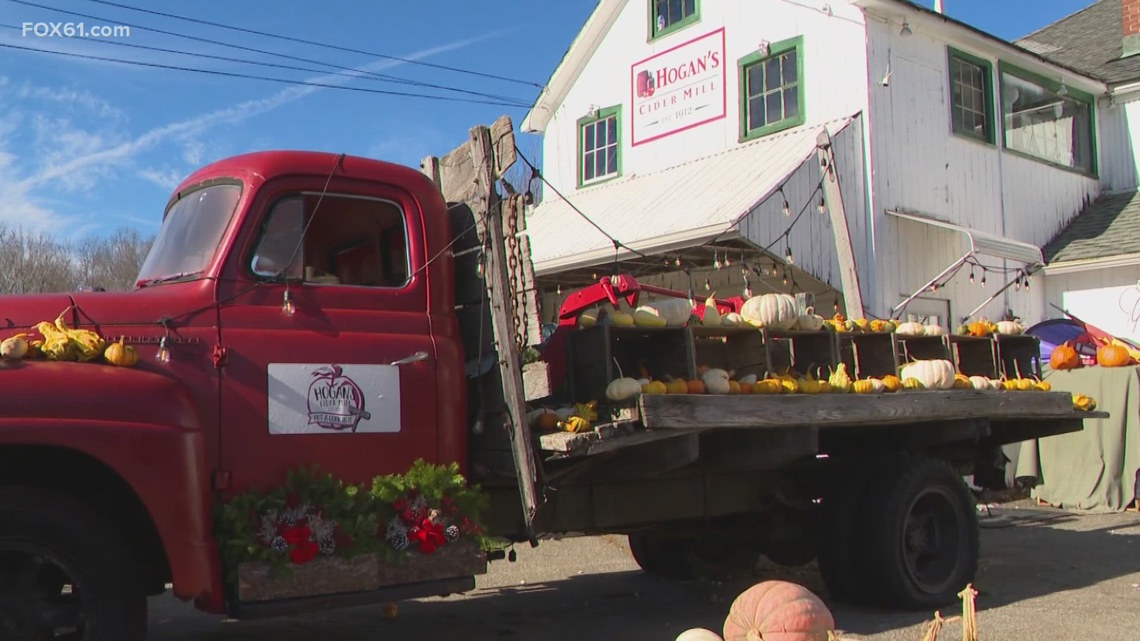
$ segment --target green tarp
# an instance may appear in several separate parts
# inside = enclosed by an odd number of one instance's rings
[[[1109,368],[1093,366],[1065,371],[1044,371],[1044,378],[1058,391],[1080,392],[1093,397],[1097,403],[1097,409],[1109,412],[1110,418],[1085,420],[1083,431],[1023,442],[1018,455],[1015,477],[1034,477],[1037,481],[1033,496],[1056,507],[1093,513],[1119,512],[1127,508],[1137,497],[1137,473],[1140,468],[1140,366]]]

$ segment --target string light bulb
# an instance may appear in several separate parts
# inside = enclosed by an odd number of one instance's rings
[[[983,267],[980,283],[981,286],[984,287],[986,286],[986,271]]]
[[[783,202],[782,203],[782,212],[785,217],[790,216],[790,205],[783,191],[782,185],[779,189]]]
[[[973,270],[971,267],[971,270],[969,274],[969,281],[972,285],[975,281],[975,275]]]
[[[282,307],[282,314],[290,317],[295,314],[295,305],[290,290],[287,286],[283,294]]]
[[[818,211],[821,215],[827,213],[826,203],[823,195],[821,195],[819,202],[817,207]]]
[[[170,363],[171,356],[167,336],[163,336],[160,340],[159,346],[155,356],[156,360],[162,363]]]

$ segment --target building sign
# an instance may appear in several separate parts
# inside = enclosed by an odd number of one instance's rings
[[[268,420],[270,434],[344,434],[371,432],[400,432],[400,376],[398,367],[389,365],[299,364],[271,363],[268,367]]]
[[[638,145],[724,118],[726,114],[726,91],[725,30],[722,28],[633,64],[631,68],[632,145]]]

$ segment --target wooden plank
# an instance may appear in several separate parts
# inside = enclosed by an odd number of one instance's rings
[[[956,390],[936,391],[932,390],[889,394],[753,395],[641,395],[639,405],[645,426],[649,429],[736,428],[757,428],[802,425],[833,426],[891,424],[978,418],[1009,419],[1016,418],[1061,419],[1074,417],[1071,394],[1063,392],[1031,392]]]
[[[432,156],[426,156],[421,162],[420,169],[427,176],[436,184],[437,188],[441,187],[440,169],[439,162],[440,164],[439,158]]]
[[[512,121],[508,115],[502,115],[490,127],[492,143],[494,150],[494,170],[496,178],[502,178],[515,163],[517,159],[516,146]]]
[[[527,345],[536,345],[542,342],[541,329],[541,311],[533,266],[530,239],[529,235],[525,233],[526,227],[526,207],[525,198],[521,196],[511,198],[510,202],[515,209],[515,218],[520,257],[519,276],[525,285],[515,292],[516,296],[516,303],[521,309],[526,311],[525,326],[523,330],[524,339]]]
[[[824,128],[817,137],[818,155],[824,175],[823,186],[824,196],[830,216],[839,263],[844,300],[845,314],[851,318],[860,318],[865,316],[862,300],[858,275],[838,173],[835,169],[835,157],[829,132]]]
[[[548,397],[553,393],[550,382],[549,363],[538,361],[523,365],[523,383],[526,401],[531,401]]]
[[[472,153],[470,149],[470,143],[464,143],[438,160],[439,184],[441,192],[448,203],[462,203],[472,201],[477,193],[490,193],[485,191],[481,192],[477,177],[476,167],[472,160]]]
[[[488,127],[478,126],[470,130],[469,149],[472,163],[477,169],[475,178],[479,197],[470,201],[476,218],[484,221],[486,237],[497,240],[489,242],[484,277],[487,283],[493,330],[498,352],[504,395],[511,421],[514,454],[526,528],[533,537],[533,522],[538,505],[537,488],[537,471],[529,426],[525,418],[526,406],[519,356],[515,345],[511,319],[513,303],[509,293],[505,243],[502,242],[502,218],[496,212],[491,163],[491,136]]]

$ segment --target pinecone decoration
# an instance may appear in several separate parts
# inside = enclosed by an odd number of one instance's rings
[[[418,522],[424,519],[428,514],[428,507],[426,498],[421,495],[416,497],[409,509],[410,509],[412,518],[413,521]]]
[[[272,539],[270,546],[273,551],[280,553],[284,553],[288,551],[289,545],[287,541],[281,536],[277,536]]]
[[[331,537],[326,537],[318,540],[318,545],[320,553],[326,555],[330,555],[334,553],[336,548],[335,540]]]
[[[458,526],[454,525],[450,525],[446,527],[445,532],[446,539],[450,542],[454,542],[458,539],[460,534],[460,530]]]
[[[410,543],[407,532],[402,530],[397,530],[388,532],[387,540],[388,544],[394,549],[398,551],[406,550],[409,547]]]

